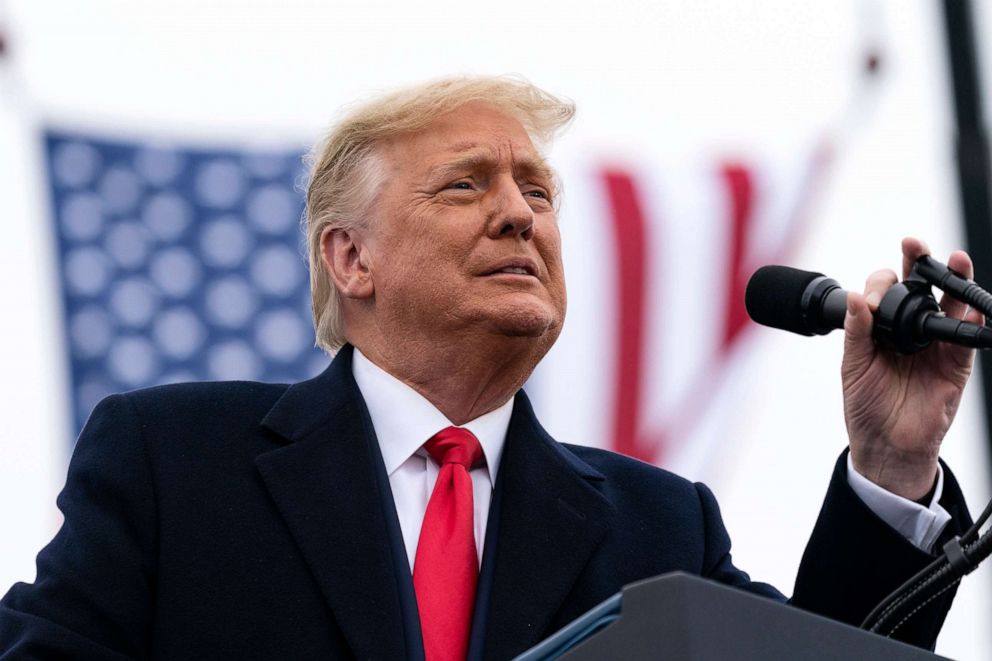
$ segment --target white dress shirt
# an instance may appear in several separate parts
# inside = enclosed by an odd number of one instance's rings
[[[875,514],[921,550],[929,552],[947,524],[951,520],[951,516],[939,503],[942,494],[944,478],[942,468],[938,465],[936,486],[929,506],[925,506],[892,493],[875,484],[856,471],[849,453],[847,458],[848,482],[855,492]]]
[[[440,468],[423,448],[423,444],[439,431],[454,424],[420,394],[373,363],[355,348],[353,362],[353,374],[368,409],[387,472],[411,571],[413,567],[424,515]],[[918,548],[928,552],[951,517],[939,504],[943,486],[943,472],[938,466],[937,483],[931,504],[927,507],[893,494],[869,481],[855,470],[848,455],[848,484],[874,513]],[[487,464],[470,471],[473,487],[476,547],[481,565],[489,508],[513,405],[512,398],[500,407],[461,426],[469,430],[479,439]]]
[[[356,348],[353,360],[353,374],[367,406],[378,441],[389,481],[410,566],[412,572],[424,515],[439,472],[439,466],[421,446],[441,429],[456,426],[418,392],[372,363]],[[513,405],[512,398],[500,407],[460,426],[472,432],[480,442],[486,465],[469,471],[473,486],[474,519],[476,547],[481,565],[489,508]]]

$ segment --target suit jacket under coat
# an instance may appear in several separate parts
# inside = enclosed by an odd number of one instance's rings
[[[422,657],[418,630],[410,631],[411,582],[388,486],[371,423],[351,374],[351,350],[347,346],[320,377],[290,386],[240,382],[175,385],[112,396],[97,406],[78,442],[58,504],[66,516],[60,532],[39,555],[36,583],[15,585],[0,603],[0,654],[2,658],[312,659],[353,658],[393,659]],[[775,588],[755,582],[731,564],[729,540],[711,491],[652,466],[605,451],[557,443],[541,428],[523,392],[516,399],[497,481],[474,631],[474,656],[502,660],[528,648],[632,581],[679,569],[783,600]],[[796,605],[856,624],[881,597],[930,560],[874,516],[848,487],[841,458],[802,564],[793,599]],[[949,595],[901,631],[903,640],[931,646],[951,601]],[[959,489],[948,470],[943,505],[954,514],[953,530],[969,524]]]

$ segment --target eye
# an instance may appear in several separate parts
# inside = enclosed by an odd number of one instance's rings
[[[551,202],[551,197],[547,190],[540,188],[535,188],[528,190],[523,190],[522,194],[526,197],[541,201],[550,204]]]
[[[473,190],[473,185],[470,181],[462,180],[448,184],[445,189],[462,190]]]

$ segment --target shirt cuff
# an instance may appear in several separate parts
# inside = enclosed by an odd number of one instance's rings
[[[855,470],[849,453],[847,459],[847,477],[849,486],[874,513],[916,547],[928,553],[952,517],[939,503],[942,493],[944,478],[942,468],[938,464],[936,485],[929,508],[890,492],[867,479]]]

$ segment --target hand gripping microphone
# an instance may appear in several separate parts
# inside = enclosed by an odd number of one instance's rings
[[[841,289],[837,282],[819,273],[805,271],[783,266],[763,266],[753,274],[746,288],[745,303],[749,316],[759,324],[808,336],[825,334],[844,325],[848,292]],[[895,284],[886,291],[874,316],[873,338],[880,347],[904,354],[920,351],[936,340],[977,348],[992,348],[992,329],[946,317],[932,294],[929,273],[920,274],[914,266],[914,273],[905,281]],[[925,266],[933,270],[942,265],[928,259]]]
[[[950,295],[992,318],[992,296],[976,284],[928,256],[922,256],[914,265],[910,277],[886,290],[874,315],[873,336],[878,345],[900,353],[911,353],[921,350],[936,340],[980,348],[992,348],[992,331],[987,327],[947,318],[932,295],[931,285],[936,285]],[[825,334],[844,325],[848,292],[841,289],[837,282],[821,274],[780,266],[764,266],[754,273],[748,283],[745,296],[746,308],[752,319],[760,324],[808,336]],[[991,501],[965,534],[945,542],[943,553],[878,604],[863,622],[861,628],[889,637],[924,605],[956,584],[992,553],[992,529],[980,535],[981,528],[992,515]]]

